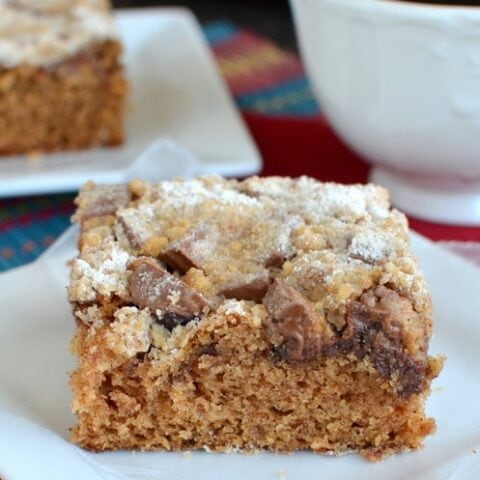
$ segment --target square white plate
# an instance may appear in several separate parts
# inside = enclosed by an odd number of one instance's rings
[[[117,24],[125,47],[124,61],[132,92],[129,101],[132,107],[127,116],[127,140],[124,146],[111,149],[100,149],[45,155],[38,161],[28,161],[23,157],[0,157],[0,197],[74,190],[90,178],[105,184],[120,181],[131,161],[149,144],[159,137],[170,137],[190,149],[202,163],[205,171],[231,176],[241,176],[257,173],[261,165],[259,154],[216,68],[215,63],[195,17],[186,9],[157,8],[116,11]]]
[[[75,232],[71,231],[36,263],[0,275],[0,477],[10,480],[56,479],[177,479],[218,480],[271,479],[280,478],[304,480],[311,479],[401,480],[407,478],[418,480],[478,480],[480,476],[480,326],[478,315],[480,308],[480,270],[416,235],[412,237],[413,246],[429,283],[435,309],[435,324],[431,352],[446,354],[448,358],[444,370],[436,381],[427,407],[428,413],[437,419],[438,433],[426,439],[425,449],[414,453],[397,455],[377,464],[370,463],[355,455],[334,458],[305,452],[292,454],[226,455],[195,452],[188,456],[175,453],[144,453],[122,452],[95,454],[85,453],[67,442],[69,426],[75,421],[69,411],[70,396],[66,372],[74,367],[74,360],[67,352],[74,325],[65,294],[67,275],[66,261],[75,255]]]
[[[75,329],[65,291],[68,280],[67,261],[75,256],[76,228],[71,228],[35,263],[0,275],[0,478],[19,480],[46,479],[52,480],[77,479],[164,479],[233,480],[278,478],[285,474],[288,479],[304,480],[314,478],[373,480],[412,478],[426,480],[448,479],[471,480],[480,478],[480,454],[473,453],[473,449],[480,448],[480,382],[477,375],[480,370],[480,324],[476,316],[480,308],[480,270],[417,236],[413,236],[413,245],[429,282],[435,307],[435,336],[432,343],[432,351],[447,354],[448,360],[428,403],[428,412],[438,420],[438,433],[427,439],[425,449],[416,453],[399,455],[374,465],[354,455],[334,458],[303,452],[293,454],[225,455],[194,452],[190,457],[175,453],[144,453],[122,452],[95,454],[86,453],[68,443],[68,428],[75,422],[69,410],[70,394],[67,382],[67,371],[74,368],[74,360],[68,352],[69,341]],[[202,167],[190,152],[171,141],[166,140],[152,145],[137,159],[127,175],[153,177],[158,180],[167,176],[187,176],[202,173]],[[158,159],[167,159],[171,169],[156,169]]]

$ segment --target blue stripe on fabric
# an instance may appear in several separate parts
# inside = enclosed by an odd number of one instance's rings
[[[209,43],[213,46],[226,41],[235,35],[238,31],[238,27],[231,23],[227,21],[216,21],[214,22],[210,22],[204,25],[203,28],[204,33]]]
[[[241,109],[252,110],[266,114],[300,115],[311,116],[319,114],[319,107],[311,92],[309,81],[305,78],[295,79],[273,87],[257,91],[250,94],[240,96],[236,98],[238,104]],[[279,99],[277,103],[274,99]]]
[[[25,226],[17,227],[5,231],[0,234],[0,271],[2,271],[22,265],[36,259],[48,246],[45,241],[48,235],[52,240],[58,237],[70,224],[70,215],[57,215],[46,219],[37,219]],[[12,255],[8,258],[3,255],[4,249],[11,249]],[[23,247],[27,242],[32,243],[32,248],[26,251]]]

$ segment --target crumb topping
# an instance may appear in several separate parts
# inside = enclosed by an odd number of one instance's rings
[[[188,181],[178,179],[153,185],[136,180],[126,187],[98,187],[90,183],[82,189],[76,202],[79,207],[74,219],[81,224],[80,253],[72,266],[72,280],[69,292],[71,301],[82,304],[101,299],[113,299],[121,305],[147,309],[161,329],[156,327],[154,336],[156,344],[163,345],[165,336],[214,311],[240,315],[246,305],[259,306],[273,318],[280,314],[269,298],[285,298],[286,307],[304,318],[303,324],[283,312],[275,327],[284,339],[297,338],[287,350],[290,358],[311,358],[328,339],[340,335],[347,325],[352,303],[372,298],[370,309],[393,313],[403,332],[401,342],[411,355],[425,355],[425,339],[430,333],[430,302],[423,278],[409,249],[408,231],[405,216],[390,208],[387,191],[374,185],[355,185],[349,186],[318,182],[310,178],[251,178],[244,181],[226,180],[214,175]],[[267,325],[263,314],[256,314],[256,326]],[[317,344],[313,345],[306,337],[313,337],[315,332]]]
[[[97,41],[117,38],[108,0],[0,0],[0,66],[7,68],[19,65],[51,66],[75,54],[84,48]]]
[[[118,243],[110,235],[105,237],[101,247],[97,249],[95,246],[86,245],[79,258],[75,259],[72,264],[71,277],[71,284],[69,290],[69,296],[70,300],[81,302],[89,302],[93,301],[97,298],[97,294],[107,298],[113,295],[125,298],[127,291],[128,280],[127,279],[127,264],[130,257],[128,253],[120,247]]]
[[[114,320],[109,326],[106,341],[110,350],[120,355],[128,357],[133,357],[138,353],[145,352],[149,349],[151,342],[150,326],[153,320],[148,310],[139,310],[134,307],[122,307],[114,313]]]
[[[275,177],[263,179],[254,177],[241,182],[208,176],[189,181],[175,180],[154,185],[135,182],[135,193],[126,194],[122,187],[96,187],[90,183],[83,189],[77,201],[79,209],[74,219],[81,222],[85,217],[83,241],[104,239],[102,244],[84,250],[73,265],[84,293],[78,296],[73,288],[72,299],[94,298],[96,292],[124,293],[128,275],[127,262],[144,255],[152,257],[190,279],[203,277],[205,290],[211,293],[245,291],[255,282],[262,291],[268,278],[279,277],[306,294],[312,301],[322,303],[345,302],[372,285],[394,283],[402,293],[414,301],[419,310],[429,302],[425,287],[410,252],[405,217],[389,207],[387,191],[374,185],[357,185],[349,186],[318,182],[305,176],[295,179]],[[107,231],[100,231],[92,215],[114,215],[107,220],[101,219],[100,223]],[[228,296],[239,299],[234,292]]]

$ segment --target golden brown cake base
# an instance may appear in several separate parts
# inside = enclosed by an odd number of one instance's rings
[[[424,405],[433,378],[441,371],[442,359],[427,356],[431,329],[431,306],[425,282],[409,249],[407,224],[402,214],[390,209],[385,190],[372,186],[346,186],[319,183],[310,178],[252,178],[240,182],[211,176],[189,181],[175,180],[154,185],[134,180],[127,186],[97,186],[90,182],[80,192],[75,220],[81,225],[78,256],[72,263],[69,297],[77,326],[72,348],[79,362],[70,379],[74,397],[72,408],[79,422],[73,429],[73,440],[84,448],[99,451],[111,449],[248,451],[261,449],[286,452],[303,449],[336,454],[355,451],[374,461],[392,453],[421,448],[424,437],[435,430],[434,420],[425,416]]]
[[[0,155],[8,155],[35,151],[46,152],[60,150],[82,149],[87,147],[120,145],[124,140],[123,119],[127,86],[119,60],[121,46],[117,41],[108,40],[91,45],[76,55],[51,67],[21,66],[0,70]]]
[[[177,360],[169,365],[139,357],[120,364],[105,354],[105,346],[95,338],[89,337],[86,326],[80,325],[72,347],[78,353],[95,349],[96,353],[84,357],[71,382],[76,398],[74,405],[79,417],[79,424],[73,429],[73,440],[85,448],[96,451],[115,449],[170,450],[186,450],[204,448],[215,451],[248,450],[263,449],[286,452],[301,449],[339,453],[357,451],[372,461],[392,453],[421,447],[424,437],[435,430],[435,422],[425,416],[423,405],[428,390],[407,399],[399,397],[377,373],[368,360],[359,361],[354,358],[341,357],[312,362],[307,367],[272,361],[269,345],[262,338],[260,329],[233,316],[209,321],[193,337]],[[432,362],[427,382],[438,373],[439,363]]]

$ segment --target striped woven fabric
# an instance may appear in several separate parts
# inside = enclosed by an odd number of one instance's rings
[[[70,224],[70,216],[73,211],[73,202],[74,194],[28,197],[13,199],[0,200],[0,271],[24,264],[33,260],[39,256]]]
[[[211,23],[205,27],[205,33],[211,45],[218,62],[220,70],[230,87],[241,109],[266,114],[313,115],[318,113],[318,108],[311,91],[302,65],[296,55],[284,51],[271,42],[248,30],[240,30],[230,23],[225,22]]]
[[[296,56],[280,49],[274,44],[250,31],[240,29],[228,22],[214,22],[203,27],[205,34],[212,47],[220,69],[232,91],[239,106],[245,110],[274,115],[291,114],[306,116],[316,114],[318,109],[310,90],[301,64]],[[73,205],[74,194],[63,194],[0,200],[0,271],[19,266],[35,259],[69,226]]]

